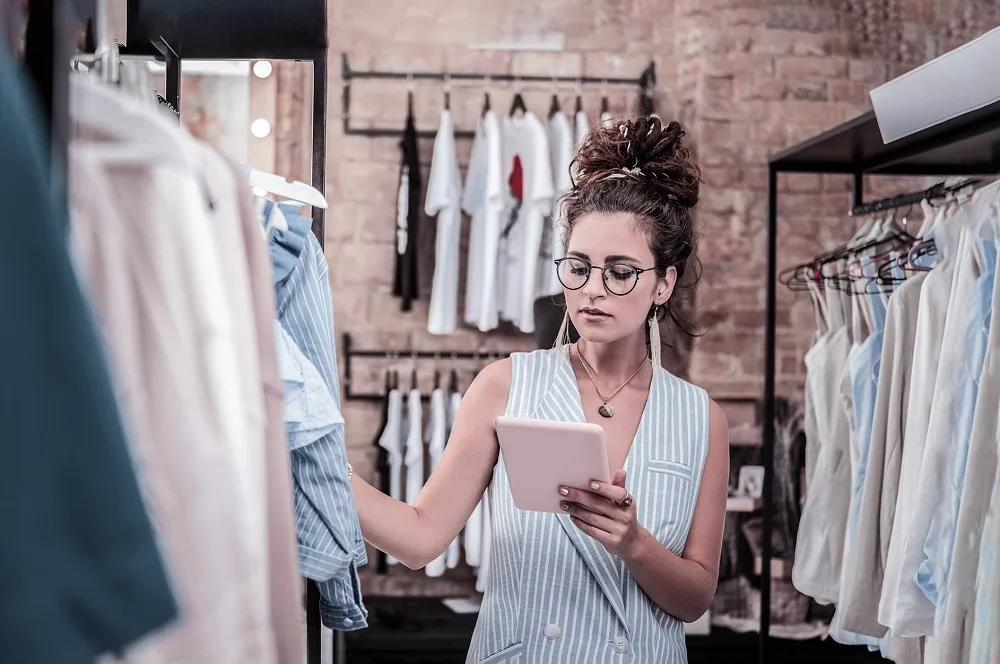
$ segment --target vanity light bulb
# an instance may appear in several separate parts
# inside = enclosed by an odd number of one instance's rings
[[[253,69],[252,67],[254,75],[261,79],[264,79],[271,75],[273,69],[271,62],[264,60],[254,62]]]
[[[250,129],[254,137],[263,138],[269,135],[271,128],[270,123],[264,118],[258,118],[252,122]]]

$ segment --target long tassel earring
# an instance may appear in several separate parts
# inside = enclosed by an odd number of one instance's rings
[[[649,319],[649,337],[651,360],[654,375],[659,368],[662,368],[661,353],[661,346],[660,329],[658,317],[659,305],[655,305]]]
[[[560,349],[560,352],[565,353],[568,357],[568,347],[570,343],[569,332],[569,322],[568,309],[564,314],[564,316],[561,325],[557,334],[556,343],[555,341],[556,347]]]

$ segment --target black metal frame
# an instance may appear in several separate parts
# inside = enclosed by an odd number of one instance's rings
[[[509,74],[428,72],[360,71],[351,69],[347,54],[342,54],[341,58],[343,134],[373,137],[402,137],[403,128],[368,127],[362,128],[351,126],[351,81],[362,79],[402,80],[406,81],[427,80],[440,81],[448,85],[453,81],[482,81],[484,85],[494,82],[527,83],[574,84],[579,87],[586,85],[617,86],[622,85],[639,87],[641,108],[652,108],[650,97],[656,84],[655,62],[651,62],[638,78],[615,77],[519,75]],[[456,138],[474,138],[475,131],[458,129],[455,133]],[[436,130],[418,130],[417,135],[421,138],[435,138]]]
[[[759,647],[759,662],[766,663],[769,636],[773,514],[773,463],[775,402],[777,281],[778,255],[778,173],[817,173],[848,174],[853,176],[853,209],[863,212],[864,174],[908,176],[989,175],[1000,173],[1000,101],[941,123],[906,137],[888,146],[883,144],[874,113],[868,113],[774,156],[769,161],[767,193],[768,199],[765,354],[763,463],[765,468],[763,512],[763,537]],[[914,202],[920,201],[926,192],[922,192]]]

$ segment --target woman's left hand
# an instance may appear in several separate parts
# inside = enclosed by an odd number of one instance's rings
[[[640,527],[637,521],[634,500],[627,506],[621,505],[630,495],[625,488],[626,474],[624,470],[617,470],[611,483],[593,482],[588,490],[560,486],[560,494],[564,497],[560,505],[579,529],[601,543],[609,552],[626,560],[639,538]]]

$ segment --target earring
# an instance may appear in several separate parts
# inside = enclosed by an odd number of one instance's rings
[[[570,344],[569,331],[569,322],[568,309],[564,314],[564,316],[561,325],[557,334],[556,342],[556,347],[568,352],[568,345]]]
[[[649,319],[649,337],[651,360],[654,375],[658,369],[662,367],[661,356],[661,342],[658,315],[659,305],[655,305]]]

